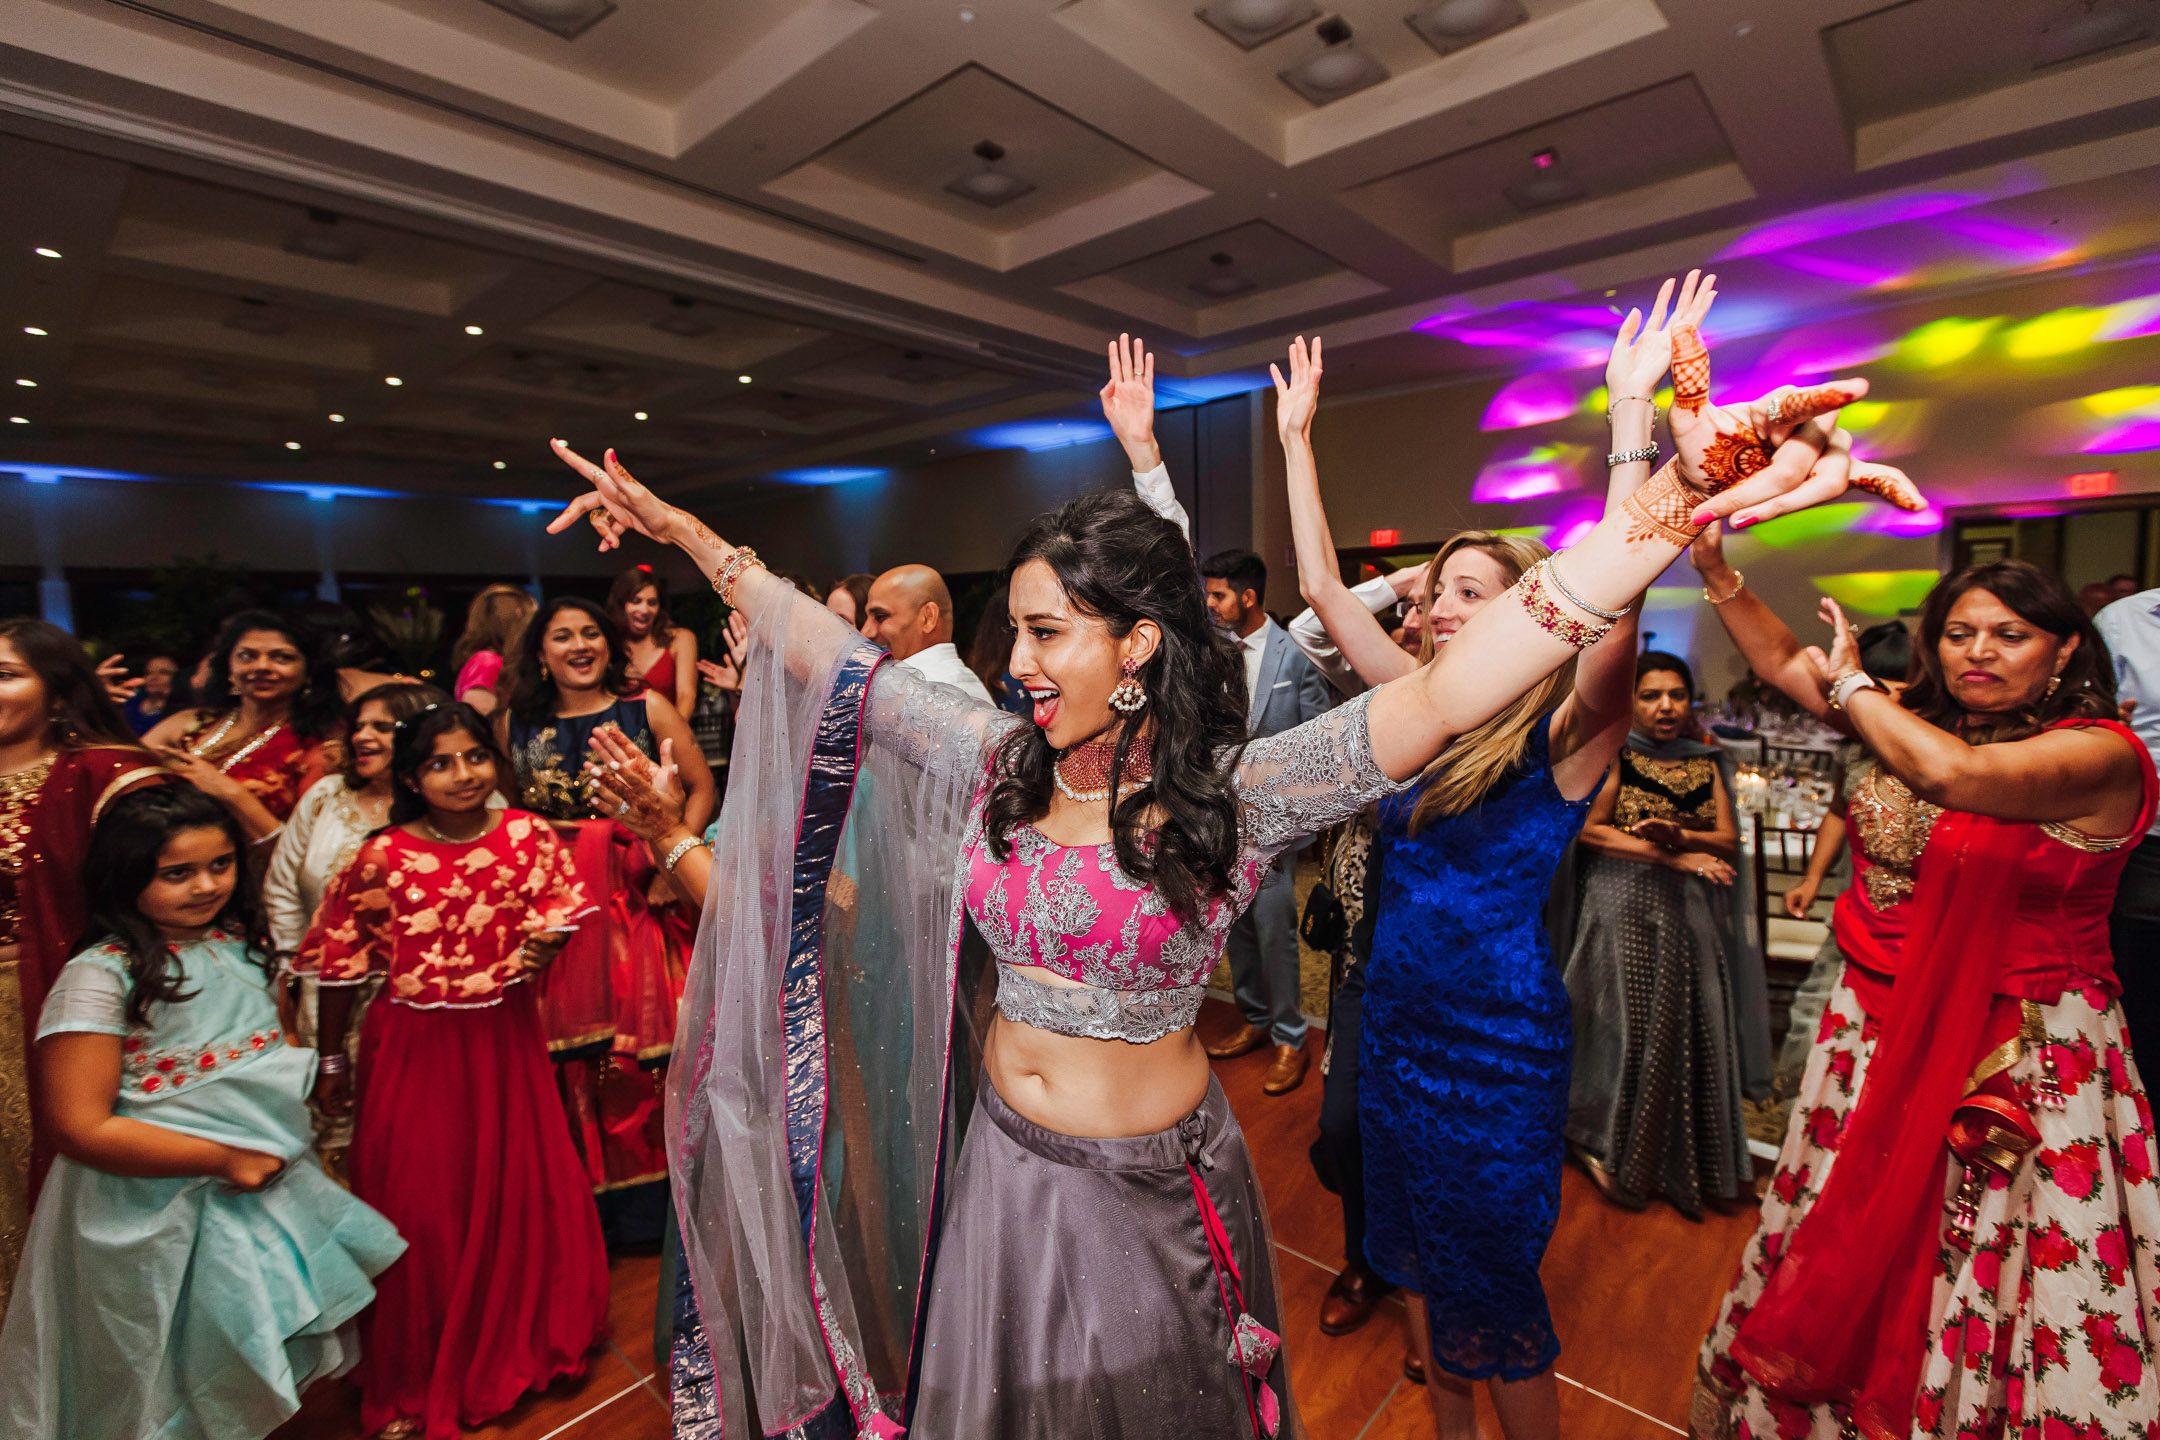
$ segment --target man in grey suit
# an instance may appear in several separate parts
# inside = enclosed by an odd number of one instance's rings
[[[1281,1095],[1299,1087],[1309,1064],[1303,1047],[1307,1026],[1300,1007],[1300,968],[1295,887],[1295,851],[1283,854],[1264,876],[1253,903],[1232,927],[1226,945],[1237,1004],[1247,1022],[1231,1037],[1206,1048],[1212,1058],[1234,1058],[1272,1042],[1277,1052],[1262,1084],[1266,1094]],[[1232,635],[1244,654],[1249,732],[1255,738],[1278,734],[1326,711],[1332,700],[1322,674],[1261,608],[1267,580],[1265,563],[1250,551],[1230,550],[1215,554],[1200,567],[1215,621]]]

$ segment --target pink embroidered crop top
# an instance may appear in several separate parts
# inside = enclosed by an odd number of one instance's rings
[[[1250,903],[1265,870],[1283,851],[1398,789],[1371,757],[1366,695],[1296,728],[1249,743],[1237,757],[1233,783],[1240,802],[1240,845],[1229,894],[1218,897],[1194,923],[1180,924],[1159,892],[1121,871],[1112,845],[1060,847],[1029,825],[1012,833],[1010,857],[1002,865],[990,855],[977,815],[967,849],[966,909],[999,963],[998,1007],[1008,1020],[1059,1033],[1145,1043],[1191,1026],[1229,927]],[[1013,967],[1037,967],[1077,984],[1050,984]]]

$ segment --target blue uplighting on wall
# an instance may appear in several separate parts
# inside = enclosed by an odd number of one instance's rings
[[[1265,369],[1255,372],[1236,372],[1204,377],[1168,377],[1157,375],[1157,410],[1168,410],[1206,403],[1214,400],[1271,388],[1272,382]]]
[[[73,478],[128,481],[152,481],[161,478],[152,475],[68,466],[53,466],[0,463],[0,474],[14,473],[26,483],[46,485],[60,484],[64,479]]]
[[[967,433],[964,438],[972,444],[991,449],[1018,449],[1035,452],[1113,439],[1113,432],[1105,422],[1079,419],[1022,421],[990,426]]]
[[[887,469],[870,467],[813,467],[774,473],[773,478],[786,483],[806,485],[833,485],[886,477],[890,473]]]

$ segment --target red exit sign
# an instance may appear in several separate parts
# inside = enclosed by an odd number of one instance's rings
[[[1400,534],[1398,529],[1375,529],[1370,532],[1369,545],[1376,547],[1392,546],[1400,543]]]
[[[2110,471],[2074,473],[2068,477],[2068,492],[2071,497],[2081,498],[2103,496],[2114,493],[2118,472]]]

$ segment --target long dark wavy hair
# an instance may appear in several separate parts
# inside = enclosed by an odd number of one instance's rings
[[[0,641],[7,643],[39,678],[46,691],[53,743],[58,748],[81,748],[103,746],[137,747],[139,742],[95,675],[93,662],[73,635],[41,619],[17,618],[0,621]]]
[[[334,637],[327,639],[311,625],[267,611],[249,610],[236,613],[223,624],[215,643],[208,682],[199,700],[200,707],[219,713],[236,709],[240,701],[231,684],[230,661],[233,650],[246,633],[265,630],[284,636],[303,655],[306,668],[303,684],[290,703],[290,722],[296,734],[315,741],[337,734],[345,711],[333,651]]]
[[[124,952],[131,985],[125,1013],[131,1024],[146,1024],[151,1002],[178,1004],[194,998],[163,934],[139,909],[139,897],[155,876],[163,848],[176,834],[193,829],[217,829],[228,835],[234,847],[234,890],[213,924],[244,942],[248,958],[263,969],[267,981],[276,969],[254,881],[248,869],[244,834],[225,806],[187,784],[169,784],[132,791],[113,801],[94,829],[83,868],[87,919],[81,949],[112,939]]]
[[[1229,891],[1239,841],[1237,803],[1221,753],[1241,746],[1247,735],[1243,661],[1212,621],[1193,554],[1178,526],[1157,515],[1127,487],[1085,495],[1032,522],[1013,553],[1003,578],[1033,559],[1048,564],[1077,610],[1104,622],[1113,637],[1125,637],[1143,619],[1155,623],[1162,641],[1138,677],[1149,699],[1143,710],[1119,718],[1112,774],[1116,785],[1141,722],[1153,721],[1152,780],[1118,802],[1111,818],[1117,863],[1128,875],[1157,887],[1181,922],[1194,920],[1208,901]],[[986,838],[994,859],[1008,859],[1011,831],[1048,813],[1057,756],[1039,725],[1018,728],[999,748],[986,814]],[[1153,810],[1161,816],[1151,844],[1142,820]]]
[[[526,720],[542,720],[553,716],[558,697],[557,685],[542,660],[543,640],[555,617],[565,610],[574,610],[598,622],[609,653],[600,688],[611,695],[623,692],[629,659],[621,630],[602,607],[578,595],[552,598],[540,606],[525,627],[514,663],[508,701],[511,712]]]
[[[498,747],[490,723],[467,703],[444,698],[398,724],[394,740],[391,763],[393,794],[386,827],[410,823],[429,814],[429,807],[416,788],[419,770],[432,755],[436,738],[462,728],[481,747],[487,750],[495,765],[498,787],[510,778],[511,763]]]
[[[2014,558],[1968,567],[1940,581],[1925,600],[1914,645],[1914,679],[1901,700],[1906,709],[1974,744],[2024,739],[2063,719],[2118,717],[2114,666],[2105,643],[2061,578]],[[2074,636],[2079,642],[2052,694],[2044,693],[2031,704],[1988,722],[1968,713],[1951,695],[1943,674],[1939,646],[1951,610],[1960,598],[1974,590],[1985,590],[2028,623],[2064,641]]]

